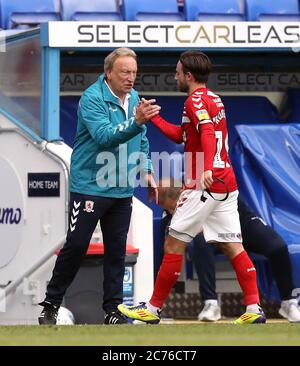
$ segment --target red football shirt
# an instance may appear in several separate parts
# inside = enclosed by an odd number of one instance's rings
[[[186,188],[195,188],[199,187],[199,180],[203,170],[212,170],[214,181],[210,188],[211,192],[219,193],[232,192],[238,188],[236,180],[231,164],[228,153],[228,137],[226,119],[224,107],[220,97],[206,88],[199,88],[188,97],[185,102],[181,126],[174,125],[166,121],[160,116],[153,117],[152,121],[167,137],[178,143],[184,142],[185,162],[185,184]],[[202,153],[203,159],[201,161],[201,154],[197,158],[197,152]],[[221,179],[225,184],[222,183],[215,178]],[[201,168],[201,162],[203,162],[203,166]]]
[[[204,170],[213,170],[213,175],[214,181],[210,188],[211,192],[221,193],[226,192],[226,188],[230,193],[238,188],[235,176],[231,164],[228,153],[228,136],[225,112],[223,104],[220,97],[206,88],[199,88],[190,95],[185,102],[181,125],[183,140],[185,144],[185,153],[192,152],[193,155],[197,152],[204,152]],[[197,171],[197,165],[196,156],[192,156],[191,173],[186,170],[186,174],[191,174],[194,180],[198,176]],[[215,138],[215,144],[211,139],[207,139],[205,135],[209,132],[214,132]],[[216,178],[222,179],[225,185],[217,180]]]

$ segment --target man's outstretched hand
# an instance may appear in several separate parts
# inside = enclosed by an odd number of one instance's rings
[[[142,98],[136,109],[135,118],[136,122],[140,125],[147,123],[150,119],[158,115],[161,108],[159,105],[153,104],[157,101],[154,99],[147,100],[143,98]]]

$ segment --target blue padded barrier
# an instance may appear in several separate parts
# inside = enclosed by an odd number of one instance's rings
[[[274,125],[242,125],[236,126],[238,137],[237,143],[232,148],[231,160],[238,180],[240,192],[250,206],[270,225],[278,232],[287,243],[293,267],[293,275],[295,286],[300,287],[300,191],[300,124],[276,124]]]

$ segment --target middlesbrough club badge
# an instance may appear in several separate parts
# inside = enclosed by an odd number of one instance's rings
[[[85,201],[85,207],[83,211],[86,211],[87,213],[94,212],[93,207],[94,209],[94,202],[92,201]]]

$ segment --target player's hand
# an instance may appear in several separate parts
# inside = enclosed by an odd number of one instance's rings
[[[204,171],[202,178],[203,185],[205,189],[209,189],[211,185],[213,182],[213,176],[212,178],[213,173],[212,170],[208,170]]]
[[[135,119],[138,124],[141,125],[146,123],[152,118],[159,114],[159,112],[161,108],[160,106],[155,104],[156,100],[154,99],[147,100],[143,98],[142,98],[136,109]]]
[[[148,196],[149,202],[153,202],[154,201],[157,205],[158,203],[158,190],[157,185],[154,179],[152,174],[146,174],[144,178],[147,184],[148,188]]]

